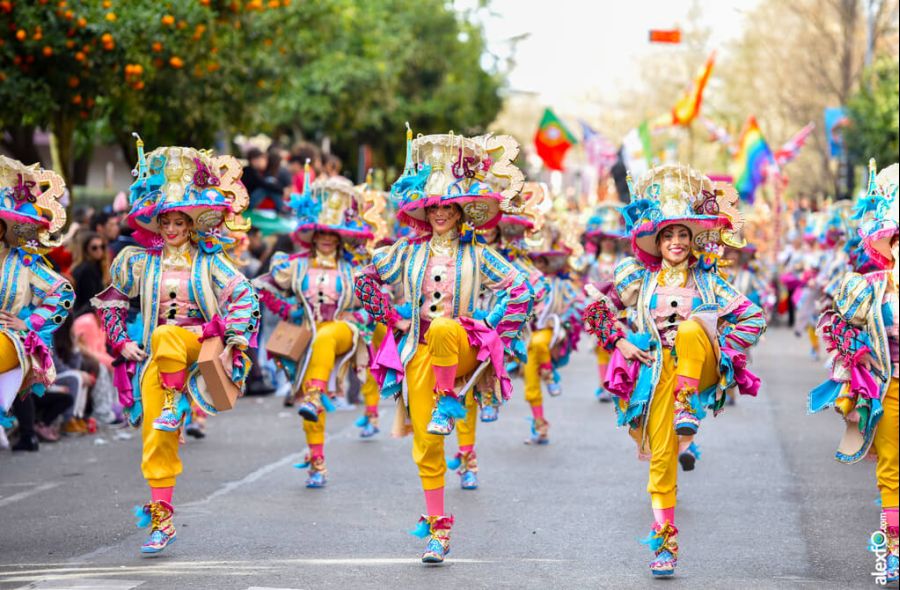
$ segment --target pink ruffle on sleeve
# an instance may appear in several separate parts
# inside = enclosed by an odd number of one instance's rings
[[[501,392],[504,400],[510,399],[512,391],[511,381],[505,369],[505,347],[503,341],[496,331],[490,328],[482,322],[466,317],[460,317],[459,321],[466,332],[470,343],[476,350],[476,358],[480,363],[490,359],[492,367],[501,385]]]

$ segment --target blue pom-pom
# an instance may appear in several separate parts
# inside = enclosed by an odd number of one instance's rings
[[[644,539],[640,541],[643,544],[648,546],[651,550],[655,552],[659,550],[662,546],[664,542],[664,538],[656,531],[651,531],[651,533]]]
[[[310,465],[310,463],[308,460],[303,462],[299,463],[293,465],[294,468],[299,469],[308,469]]]
[[[440,411],[447,415],[456,419],[464,419],[466,416],[466,408],[454,397],[445,395],[440,397],[437,406]]]
[[[688,449],[695,457],[698,461],[700,459],[702,454],[700,450],[699,446],[692,442],[689,446]]]
[[[329,395],[324,393],[321,396],[321,401],[324,408],[326,412],[331,412],[335,410],[335,407]]]
[[[133,508],[133,515],[137,518],[136,523],[137,528],[144,528],[148,527],[151,523],[152,519],[149,510],[145,510],[143,506],[138,505]]]
[[[369,424],[369,420],[368,416],[364,415],[361,415],[355,422],[355,426],[361,428],[366,426]]]
[[[430,526],[428,522],[423,518],[419,520],[416,526],[413,530],[408,533],[419,538],[424,538],[428,537],[431,533]]]
[[[447,467],[452,470],[458,469],[461,465],[461,458],[458,454],[451,459],[447,461]]]

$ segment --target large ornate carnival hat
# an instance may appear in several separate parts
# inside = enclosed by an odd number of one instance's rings
[[[584,237],[589,240],[593,241],[608,238],[618,239],[626,236],[625,225],[625,221],[622,212],[622,205],[607,203],[600,203],[595,209],[593,213],[587,222]]]
[[[59,245],[56,235],[66,223],[66,211],[59,200],[66,190],[63,179],[54,171],[41,168],[38,164],[26,165],[17,160],[0,155],[0,220],[4,221],[6,226],[6,240],[15,247],[21,248],[33,254],[43,254]]]
[[[235,157],[228,155],[213,156],[211,151],[177,146],[159,147],[148,154],[144,153],[143,142],[137,135],[138,161],[132,175],[136,177],[130,188],[129,200],[131,208],[128,219],[133,228],[159,234],[158,216],[173,211],[183,212],[193,220],[195,229],[200,232],[209,232],[226,222],[238,229],[238,217],[250,203],[248,193],[241,181],[242,167]]]
[[[305,244],[310,244],[315,232],[329,232],[337,234],[344,240],[358,242],[373,238],[373,233],[369,224],[363,217],[364,204],[363,194],[349,179],[342,177],[331,177],[310,182],[310,168],[307,162],[305,172],[304,193],[292,195],[290,203],[299,223],[294,233],[294,238]]]
[[[888,268],[892,263],[891,242],[898,234],[898,177],[900,167],[896,163],[876,173],[876,164],[873,158],[869,164],[869,177],[866,195],[857,205],[853,216],[861,221],[859,231],[866,253],[880,268]]]
[[[520,150],[518,144],[512,137],[504,135],[490,135],[468,138],[451,133],[447,134],[420,136],[413,140],[411,130],[407,127],[407,151],[404,172],[391,188],[391,196],[397,202],[399,220],[423,233],[430,233],[431,228],[426,219],[426,207],[444,204],[456,204],[461,207],[465,221],[475,229],[486,229],[494,226],[499,222],[504,202],[508,204],[523,187],[525,175],[512,163]]]
[[[540,207],[549,191],[545,184],[537,182],[527,182],[522,185],[521,191],[503,202],[501,207],[502,213],[499,224],[504,235],[511,237],[518,237],[529,231],[539,231],[543,223],[544,215]]]
[[[555,220],[545,220],[540,230],[532,234],[526,241],[529,257],[533,260],[540,258],[546,258],[552,271],[558,270],[565,266],[567,259],[573,254],[573,250],[564,242],[563,229]]]
[[[666,227],[672,225],[684,225],[692,232],[693,248],[697,253],[707,251],[711,246],[734,245],[740,247],[744,245],[739,235],[741,215],[736,206],[739,196],[731,184],[720,182],[714,182],[704,175],[688,166],[677,164],[667,164],[649,170],[635,186],[629,178],[631,201],[623,210],[627,231],[631,235],[634,253],[646,263],[658,262],[660,254],[656,236]]]

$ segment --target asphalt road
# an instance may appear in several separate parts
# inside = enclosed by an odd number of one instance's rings
[[[871,588],[874,559],[865,546],[878,521],[873,463],[843,466],[831,459],[839,434],[839,419],[832,414],[806,416],[805,393],[825,377],[825,369],[808,356],[806,343],[784,330],[771,330],[755,355],[755,369],[765,382],[758,399],[744,399],[701,427],[702,458],[694,472],[681,473],[676,521],[681,531],[678,576],[669,581],[652,580],[647,569],[650,552],[637,541],[647,535],[652,518],[645,487],[647,464],[638,462],[629,436],[615,427],[613,408],[595,402],[596,370],[586,342],[563,373],[564,395],[544,400],[552,443],[545,447],[524,446],[529,414],[518,381],[516,398],[502,410],[500,422],[479,425],[480,490],[461,491],[455,473],[448,473],[447,508],[456,516],[451,555],[442,567],[425,567],[418,560],[424,542],[407,534],[424,507],[408,439],[358,440],[354,411],[330,414],[326,451],[330,480],[326,490],[305,490],[303,472],[292,467],[305,451],[299,417],[274,398],[243,400],[236,410],[210,420],[209,438],[183,446],[185,469],[175,492],[178,541],[157,558],[142,558],[137,549],[147,533],[134,527],[130,508],[146,500],[147,492],[139,471],[140,442],[136,430],[127,441],[110,432],[55,444],[29,454],[0,453],[0,588],[215,589],[491,588]],[[394,410],[386,401],[382,406],[386,427]],[[455,436],[448,439],[447,454],[455,451]]]

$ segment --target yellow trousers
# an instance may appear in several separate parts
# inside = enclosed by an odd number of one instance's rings
[[[883,401],[883,414],[876,428],[874,435],[872,446],[877,454],[876,475],[877,484],[881,494],[882,508],[896,508],[898,504],[898,482],[900,455],[900,439],[900,405],[898,405],[898,378],[892,378]]]
[[[380,401],[380,389],[371,372],[367,370],[367,376],[366,380],[362,386],[361,391],[365,406],[368,407],[377,406]],[[376,324],[372,338],[372,348],[373,352],[379,349],[386,334],[387,327],[382,324]]]
[[[353,333],[348,323],[340,320],[317,323],[316,335],[311,347],[310,359],[303,380],[304,390],[312,379],[327,383],[334,367],[336,358],[349,352],[353,344]],[[326,412],[321,412],[316,422],[304,420],[303,425],[307,440],[307,444],[324,444],[326,421]]]
[[[598,346],[596,349],[596,357],[598,365],[608,365],[611,358],[611,354],[602,347]]]
[[[0,375],[17,367],[19,364],[18,358],[15,346],[10,338],[4,334],[0,334]]]
[[[650,495],[653,508],[661,509],[674,507],[676,503],[679,441],[674,425],[674,410],[676,381],[679,376],[699,380],[698,392],[715,384],[718,379],[718,365],[713,348],[701,325],[689,319],[679,325],[673,352],[668,349],[663,350],[663,368],[646,416],[646,443],[649,447],[642,450],[651,454],[647,490]],[[644,431],[639,427],[629,432],[639,444],[643,441]]]
[[[426,431],[434,405],[435,378],[432,366],[457,366],[456,377],[463,377],[473,372],[478,366],[476,351],[470,347],[467,334],[457,321],[447,318],[438,318],[432,322],[425,336],[426,345],[420,344],[404,370],[408,393],[409,412],[413,431],[413,442],[412,455],[417,466],[424,490],[443,488],[447,463],[444,454],[444,436],[431,434]]]
[[[818,335],[816,331],[816,327],[812,325],[807,326],[807,332],[812,349],[818,352],[819,348],[819,339]]]
[[[525,399],[532,407],[542,405],[542,387],[540,370],[542,365],[550,364],[551,360],[550,346],[554,330],[547,328],[533,331],[528,345],[527,360],[524,370],[525,394]]]
[[[170,487],[175,485],[177,476],[184,470],[179,455],[179,432],[166,432],[153,429],[153,422],[161,413],[165,398],[165,393],[160,383],[159,374],[183,371],[192,365],[198,358],[201,346],[198,335],[186,329],[171,325],[159,325],[151,333],[151,351],[141,384],[141,394],[143,407],[142,430],[143,451],[141,470],[150,487]]]
[[[474,388],[467,393],[465,400],[466,416],[464,420],[460,420],[456,422],[456,428],[459,447],[476,445],[476,428],[479,411],[478,405],[474,395]]]

